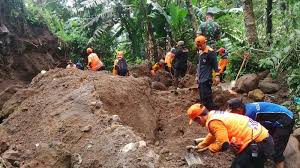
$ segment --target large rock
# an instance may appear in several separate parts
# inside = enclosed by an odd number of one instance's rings
[[[247,93],[250,91],[258,88],[259,78],[256,74],[249,74],[245,75],[238,79],[235,86],[236,88],[234,89],[238,92]]]
[[[260,89],[256,89],[252,91],[251,90],[248,94],[248,97],[256,101],[260,101],[264,100],[265,95],[264,94]]]
[[[300,141],[300,128],[299,128],[295,130],[294,131],[293,136],[298,139],[299,143]]]
[[[269,72],[270,71],[266,70],[261,72],[260,72],[256,75],[258,76],[260,80],[262,80],[268,76]]]
[[[276,83],[274,83],[269,80],[262,80],[261,82],[260,80],[258,87],[265,93],[266,93],[270,94],[275,93],[280,90],[280,85]]]
[[[285,168],[299,168],[300,162],[300,156],[299,143],[297,139],[295,137],[291,136],[290,137],[290,138],[286,148],[284,152],[285,160]]]
[[[1,143],[0,141],[0,154],[1,154],[7,150],[8,150],[9,147],[7,143],[2,141]]]
[[[2,154],[2,158],[7,162],[8,162],[14,166],[19,166],[19,164],[21,160],[21,153],[20,155],[19,151],[13,150],[11,149],[6,151]]]
[[[34,168],[32,167],[39,168],[55,168],[53,167],[60,168],[66,168],[71,167],[72,163],[71,159],[72,157],[72,155],[67,151],[61,147],[54,145],[43,144],[39,144],[39,145],[36,150],[34,158],[28,162],[24,162],[26,163],[20,168]]]
[[[0,92],[0,109],[2,109],[3,104],[11,98],[13,94],[14,94],[21,88],[23,87],[19,85],[13,85],[9,87],[4,90],[5,91]]]

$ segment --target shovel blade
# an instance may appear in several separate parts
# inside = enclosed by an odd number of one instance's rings
[[[203,161],[201,160],[199,156],[194,154],[195,153],[189,152],[187,154],[186,152],[185,158],[186,162],[187,162],[189,167],[199,165],[204,165]]]

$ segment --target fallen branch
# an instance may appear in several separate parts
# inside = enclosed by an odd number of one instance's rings
[[[32,45],[36,47],[37,49],[38,47],[39,46],[35,44],[26,40],[22,40],[25,42],[27,42],[27,43]]]

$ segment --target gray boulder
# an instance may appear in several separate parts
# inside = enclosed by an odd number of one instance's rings
[[[261,82],[260,80],[258,87],[265,93],[270,94],[275,93],[280,90],[280,85],[269,80],[262,80]]]
[[[255,74],[248,74],[246,75],[245,75],[238,79],[235,86],[235,90],[238,92],[244,93],[248,93],[250,91],[258,88],[259,81],[259,77]]]

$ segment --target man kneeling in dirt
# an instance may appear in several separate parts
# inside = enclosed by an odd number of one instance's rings
[[[228,106],[231,110],[231,112],[239,114],[245,115],[258,122],[268,129],[271,136],[273,137],[275,146],[275,153],[273,159],[276,164],[276,168],[284,168],[284,159],[283,153],[286,147],[289,140],[290,135],[293,131],[294,121],[293,117],[293,113],[285,107],[277,104],[266,102],[257,102],[245,104],[238,98],[235,98],[228,101]]]
[[[88,60],[88,66],[87,64],[88,69],[94,71],[98,71],[105,70],[105,67],[102,61],[101,61],[96,53],[94,53],[92,48],[87,48]]]
[[[160,61],[156,63],[152,66],[151,71],[150,71],[152,76],[155,76],[157,72],[163,70],[164,68],[164,60],[161,59]]]
[[[204,105],[200,104],[194,104],[188,109],[187,113],[190,120],[190,124],[194,121],[202,126],[207,128],[209,132],[205,139],[197,145],[196,149],[200,152],[208,149],[213,153],[227,150],[230,146],[235,151],[236,155],[232,163],[231,168],[263,168],[267,157],[273,156],[274,150],[273,138],[269,135],[268,130],[259,123],[246,116],[241,115],[227,112],[223,111],[208,111]]]

